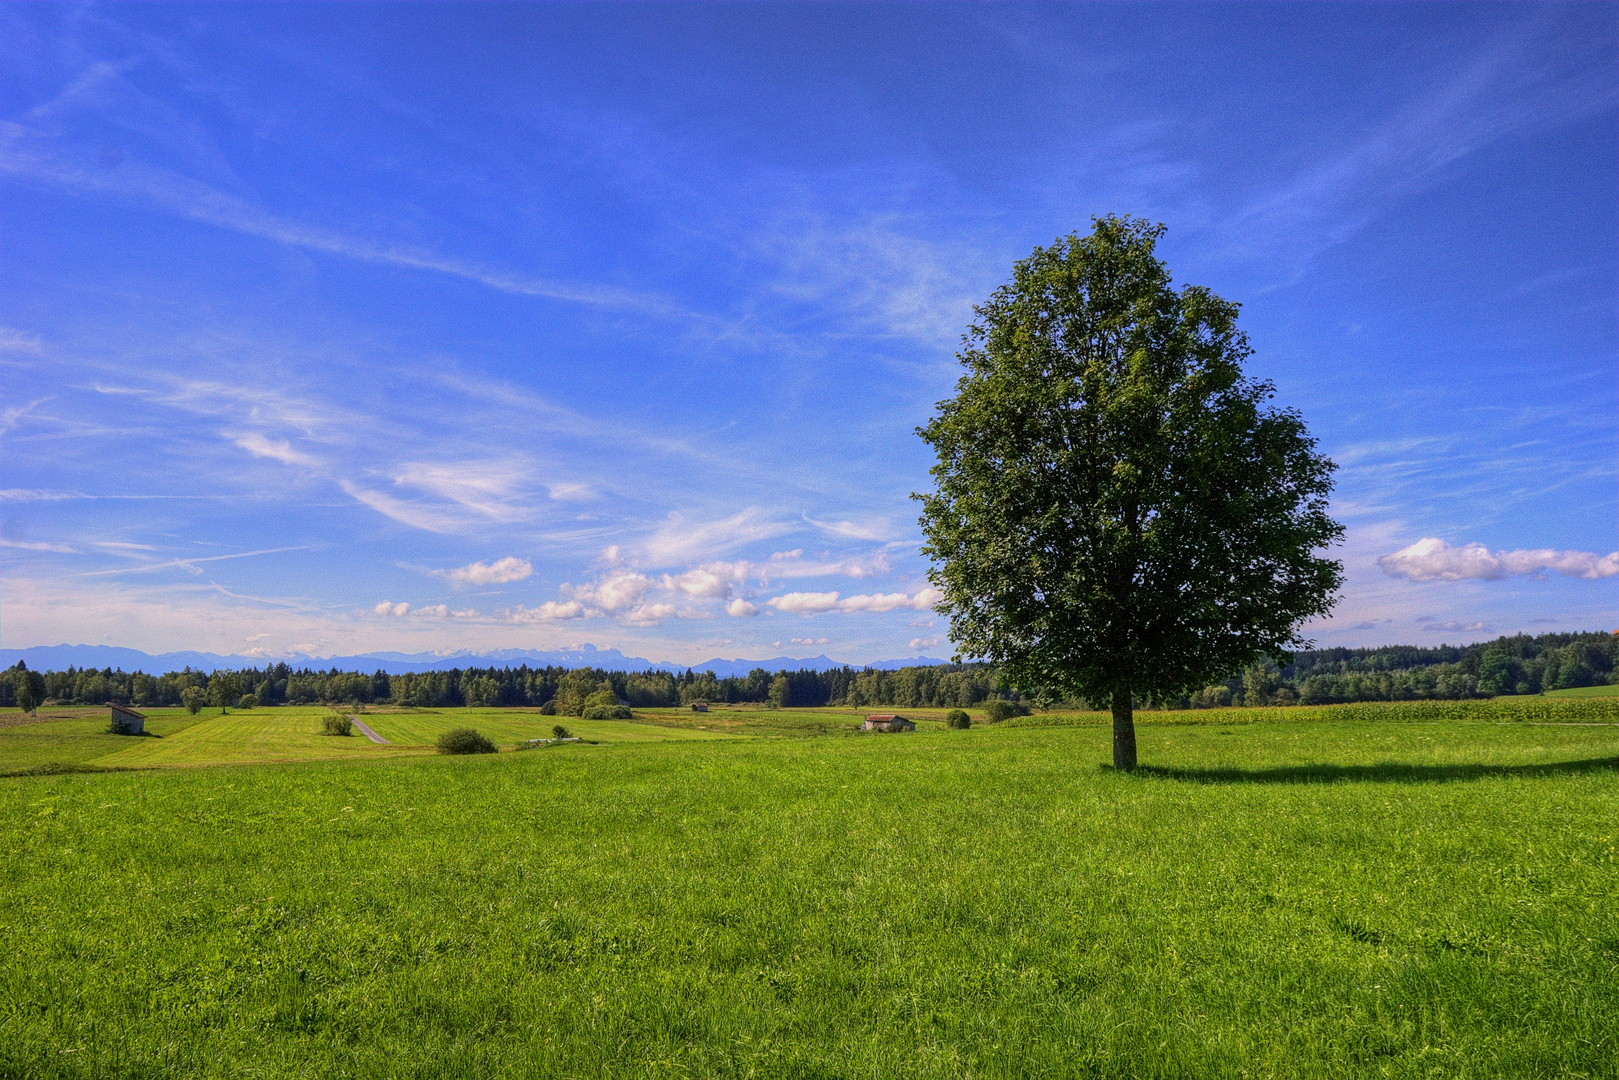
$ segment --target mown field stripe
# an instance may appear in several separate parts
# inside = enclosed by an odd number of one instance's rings
[[[353,714],[349,714],[348,718],[361,733],[363,735],[373,743],[382,744],[388,744],[388,741],[375,732],[375,731]]]

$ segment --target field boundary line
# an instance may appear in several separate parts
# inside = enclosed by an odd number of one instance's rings
[[[348,717],[358,730],[367,738],[374,743],[381,744],[389,744],[387,740],[383,738],[355,715],[351,714]]]

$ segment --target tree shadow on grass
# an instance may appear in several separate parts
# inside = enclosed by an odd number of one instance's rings
[[[1271,783],[1276,784],[1363,782],[1437,783],[1479,780],[1494,777],[1547,778],[1578,775],[1619,769],[1619,756],[1589,759],[1520,765],[1444,764],[1428,765],[1388,762],[1366,765],[1310,764],[1259,769],[1175,767],[1140,765],[1135,771],[1136,775],[1209,784]]]

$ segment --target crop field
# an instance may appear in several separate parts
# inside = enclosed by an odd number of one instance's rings
[[[546,734],[559,719],[516,710],[371,711],[361,717],[392,744],[313,735],[324,710],[287,708],[149,720],[162,739],[103,735],[104,716],[0,724],[0,771],[54,762],[130,769],[0,779],[0,1077],[40,1077],[1612,1077],[1619,1076],[1619,727],[1596,713],[1568,722],[1300,718],[1282,723],[1233,710],[1198,723],[1142,720],[1140,773],[1111,772],[1106,726],[1085,722],[947,730],[926,711],[916,734],[854,736],[851,710],[638,711],[637,721],[560,721],[597,742],[466,758],[434,756],[426,746],[447,727],[473,725],[505,746]]]

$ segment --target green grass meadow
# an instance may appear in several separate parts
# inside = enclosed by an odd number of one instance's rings
[[[1619,696],[1619,684],[1602,685],[1549,691],[1546,696],[1561,698],[1577,698],[1610,697]]]
[[[55,764],[130,769],[0,779],[7,857],[0,866],[0,1074],[9,1077],[862,1077],[1619,1077],[1619,725],[1319,718],[1142,723],[1140,773],[1112,773],[1106,726],[1079,722],[948,731],[928,712],[916,734],[854,736],[852,710],[649,712],[630,722],[560,720],[596,742],[464,758],[431,754],[437,733],[465,723],[507,746],[546,734],[558,719],[510,709],[376,712],[361,717],[393,745],[313,735],[323,710],[270,709],[201,718],[154,716],[155,739],[97,735],[92,718],[0,727],[0,771]]]

